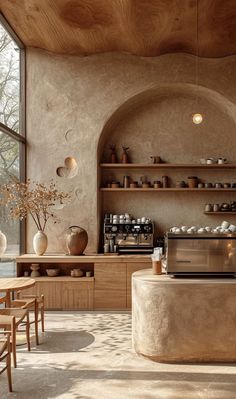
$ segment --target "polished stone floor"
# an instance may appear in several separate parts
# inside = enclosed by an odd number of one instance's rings
[[[42,343],[36,348],[34,344],[30,353],[23,347],[18,347],[18,368],[13,371],[13,381],[14,393],[8,394],[5,372],[0,377],[0,398],[39,399],[51,399],[55,398],[66,399],[196,399],[236,399],[236,365],[231,364],[189,365],[159,364],[138,356],[133,352],[131,342],[131,317],[130,313],[108,312],[85,313],[79,312],[48,312],[46,316],[46,325],[47,331],[41,339]]]

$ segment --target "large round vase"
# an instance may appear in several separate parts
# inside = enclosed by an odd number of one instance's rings
[[[47,236],[44,232],[39,230],[34,236],[33,241],[33,248],[36,254],[36,255],[40,256],[44,254],[47,248],[48,242]]]
[[[66,232],[66,245],[68,250],[68,254],[71,255],[82,255],[87,245],[88,241],[88,235],[86,231],[82,228],[78,226],[70,226]]]
[[[3,234],[0,230],[0,255],[1,257],[4,253],[7,247],[7,240],[5,234]]]

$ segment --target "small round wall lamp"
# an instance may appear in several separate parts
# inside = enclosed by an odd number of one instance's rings
[[[202,123],[203,119],[203,116],[199,113],[197,113],[193,115],[193,122],[194,124],[198,124]]]

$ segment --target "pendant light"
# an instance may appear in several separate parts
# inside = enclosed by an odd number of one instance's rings
[[[198,68],[199,50],[199,41],[198,34],[199,30],[198,21],[199,20],[198,15],[198,0],[196,0],[196,57],[195,74],[196,78],[195,79],[195,83],[197,87],[198,85]],[[194,113],[192,119],[194,124],[201,124],[203,120],[203,117],[201,113]],[[195,102],[198,104],[198,101]]]

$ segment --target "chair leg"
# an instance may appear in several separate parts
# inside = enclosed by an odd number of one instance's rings
[[[41,318],[42,332],[46,331],[45,330],[44,319],[44,295],[43,294],[41,298],[42,298],[41,313]]]
[[[38,328],[38,312],[39,314],[38,303],[36,299],[35,302],[34,306],[35,320],[35,333],[36,341],[36,345],[39,345],[39,341]]]
[[[12,346],[13,362],[15,368],[17,367],[16,354],[16,330],[15,319],[14,317],[11,325],[11,332]]]
[[[27,312],[26,330],[26,335],[27,343],[28,351],[32,350],[31,349],[30,344],[30,323],[29,316],[29,312]]]
[[[11,392],[13,391],[12,387],[12,383],[11,368],[11,354],[9,338],[8,339],[8,354],[6,359],[7,371],[8,383],[9,391]]]

